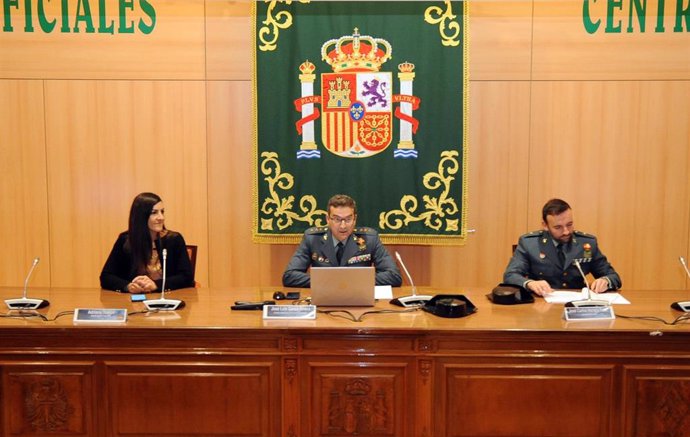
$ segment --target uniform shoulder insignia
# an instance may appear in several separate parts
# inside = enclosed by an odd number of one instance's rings
[[[353,230],[353,233],[361,235],[376,235],[377,231],[372,228],[368,227],[358,227]]]
[[[328,228],[324,226],[325,227],[312,227],[308,228],[305,232],[306,235],[316,235],[321,234],[327,232]]]
[[[538,231],[534,231],[527,233],[522,236],[524,238],[536,238],[541,236],[543,231],[539,230]]]
[[[576,231],[578,230],[574,231],[574,234],[577,236],[585,238],[595,238],[595,236],[591,234],[586,233],[581,231]]]

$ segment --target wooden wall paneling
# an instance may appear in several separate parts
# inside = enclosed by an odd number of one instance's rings
[[[216,0],[206,0],[206,42],[207,72],[206,79],[211,80],[251,80],[253,72],[252,61],[253,57],[252,36],[251,0],[238,1]]]
[[[120,30],[119,9],[123,3],[117,0],[91,3],[94,31],[86,32],[86,23],[80,22],[76,32],[74,21],[77,12],[73,9],[68,9],[69,32],[62,31],[62,6],[66,2],[44,2],[45,14],[48,20],[57,20],[55,28],[50,32],[42,31],[37,18],[37,11],[33,9],[34,32],[24,32],[24,15],[26,3],[18,2],[19,8],[9,8],[13,32],[0,32],[0,76],[5,78],[102,79],[202,79],[205,71],[205,61],[204,0],[175,0],[163,2],[146,2],[155,12],[155,23],[141,7],[144,2],[133,2],[133,11],[124,7],[126,19],[132,27],[132,32],[123,34]],[[113,34],[101,30],[98,17],[101,7],[105,8],[105,23],[113,23]],[[147,34],[138,29],[140,18],[146,26],[153,26],[153,30]],[[76,7],[77,3],[70,3],[68,7]]]
[[[585,0],[561,0],[545,2],[534,1],[533,65],[532,80],[613,80],[617,81],[632,80],[674,80],[690,78],[690,34],[684,19],[683,32],[674,32],[676,2],[666,2],[663,16],[664,32],[656,32],[658,8],[664,2],[640,2],[646,6],[644,33],[642,32],[636,12],[632,12],[632,31],[628,30],[631,11],[635,2],[629,1],[619,2],[619,8],[612,2]],[[589,5],[592,21],[601,20],[599,29],[594,33],[588,33],[583,22],[583,5]],[[613,14],[611,27],[620,27],[619,33],[606,32],[607,22],[607,10],[610,6]]]
[[[469,235],[465,246],[432,247],[408,246],[399,248],[401,254],[417,285],[428,285],[442,287],[451,287],[477,285],[495,285],[501,282],[503,272],[511,255],[511,247],[527,229],[527,214],[525,203],[527,198],[529,122],[529,82],[473,81],[470,85],[470,105],[468,169],[469,174],[468,185],[469,200],[468,227],[477,231]],[[391,252],[397,248],[390,247]]]
[[[684,255],[686,264],[690,270],[690,264],[688,264],[690,261],[690,201],[688,201],[685,208],[688,220],[687,227],[688,231],[687,242],[686,250]],[[690,289],[690,277],[684,269],[682,274],[685,274],[685,290]],[[690,178],[686,178],[686,191],[690,198]],[[690,172],[690,152],[687,155],[687,167]]]
[[[515,1],[473,1],[469,3],[469,68],[471,80],[529,80],[531,73],[532,2],[525,0]]]
[[[207,283],[207,193],[205,137],[205,90],[203,82],[54,81],[46,84],[46,116],[48,175],[51,233],[51,250],[54,261],[52,270],[54,286],[97,286],[100,270],[119,232],[126,230],[130,205],[135,195],[143,191],[154,191],[163,198],[166,211],[166,226],[183,234],[188,243],[199,245],[196,273],[200,282]]]
[[[96,82],[47,82],[45,105],[38,82],[0,84],[1,96],[11,96],[0,126],[13,137],[3,144],[3,187],[22,187],[3,193],[2,229],[16,229],[6,239],[13,248],[0,258],[0,285],[21,286],[32,256],[43,257],[32,284],[95,286],[102,263],[117,233],[124,229],[131,199],[141,190],[155,190],[165,198],[169,227],[182,231],[189,243],[199,245],[198,278],[202,285],[277,285],[295,245],[255,245],[251,240],[252,121],[249,109],[251,98],[251,22],[249,1],[195,0],[188,2],[174,0],[155,5],[158,21],[152,34],[62,33],[24,32],[23,2],[10,12],[14,31],[0,33],[0,77],[90,79]],[[477,229],[465,247],[390,246],[390,250],[400,250],[418,285],[457,286],[496,284],[519,234],[539,227],[541,205],[551,195],[566,197],[575,207],[579,228],[598,234],[608,256],[623,275],[625,288],[689,288],[677,258],[690,252],[690,197],[687,80],[690,75],[689,33],[671,31],[675,2],[666,3],[665,33],[653,32],[656,3],[647,5],[647,32],[585,33],[581,1],[535,2],[520,0],[470,3],[470,146],[469,227]],[[591,80],[601,78],[611,82],[581,84],[528,82],[534,80]],[[506,111],[502,110],[506,89],[522,91]],[[140,83],[112,82],[108,78],[143,78],[157,81]],[[147,169],[145,156],[154,154],[164,163]],[[602,15],[606,2],[588,2],[595,14]],[[61,3],[45,3],[49,16],[54,16]],[[167,82],[177,78],[207,80],[211,82]],[[109,20],[118,2],[107,0]],[[212,82],[219,79],[244,81],[230,85]],[[532,141],[527,152],[522,148],[525,135]],[[614,12],[627,26],[625,10]],[[206,167],[206,150],[216,158]],[[206,143],[205,129],[215,130]],[[487,80],[511,81],[484,85]],[[629,79],[653,81],[632,84]],[[23,166],[8,164],[23,159]]]
[[[208,116],[209,180],[213,182],[209,186],[209,220],[211,285],[215,287],[261,285],[280,285],[282,273],[296,246],[257,244],[252,241],[253,212],[252,187],[254,175],[253,117],[251,109],[252,86],[250,81],[208,82]]]
[[[252,202],[251,191],[253,158],[252,153],[252,139],[251,82],[209,82],[207,86],[208,172],[209,182],[209,269],[210,281],[209,286],[222,287],[241,284],[246,281],[247,286],[252,279],[260,276],[259,267],[262,263],[262,255],[269,250],[267,246],[256,246],[251,243],[251,218]]]
[[[682,269],[678,268],[677,257],[688,247],[688,155],[690,148],[690,131],[686,123],[690,116],[690,105],[687,100],[690,90],[688,82],[545,82],[533,84],[532,143],[530,153],[530,223],[541,223],[541,207],[548,198],[561,197],[570,202],[575,214],[576,228],[597,235],[605,253],[621,275],[625,288],[646,289],[676,289],[683,287]]]
[[[30,296],[39,297],[39,291],[34,288],[50,286],[50,254],[48,224],[48,196],[46,182],[45,138],[43,100],[43,85],[42,81],[20,80],[0,80],[0,136],[0,229],[2,233],[3,249],[0,253],[0,286],[17,287],[17,297],[21,297],[21,290],[34,258],[40,256],[40,261],[29,282]]]
[[[282,285],[282,276],[289,261],[297,248],[297,244],[288,244],[286,245],[274,245],[271,247],[270,258],[270,265],[271,269],[267,281],[262,282],[262,285],[266,283]]]

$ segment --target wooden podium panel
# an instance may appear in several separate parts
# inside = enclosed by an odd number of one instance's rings
[[[437,380],[437,404],[446,407],[438,411],[437,423],[444,424],[444,430],[437,430],[436,435],[455,436],[532,436],[547,435],[570,436],[609,436],[614,412],[613,374],[615,366],[545,365],[498,365],[486,363],[482,365],[445,364],[441,366]]]
[[[627,417],[626,426],[624,434],[631,436],[674,435],[673,433],[665,434],[669,430],[686,430],[685,434],[681,432],[675,435],[685,435],[690,427],[690,367],[669,365],[657,368],[652,366],[626,366],[624,370],[625,389],[623,402]]]
[[[189,363],[127,363],[107,365],[108,417],[106,423],[114,436],[137,435],[217,435],[268,436],[277,434],[279,387],[276,372],[277,362],[241,362],[216,365]]]
[[[648,317],[669,321],[679,315],[668,303],[683,299],[683,291],[623,292],[632,305],[615,305],[616,314],[647,319],[618,318],[614,320],[565,322],[562,305],[549,304],[539,297],[534,304],[510,306],[494,305],[485,299],[486,289],[463,290],[479,311],[465,318],[443,319],[423,311],[405,312],[381,300],[372,308],[351,308],[352,314],[361,316],[360,323],[320,312],[315,320],[264,320],[259,311],[230,311],[233,300],[268,299],[275,288],[254,288],[225,290],[184,289],[169,294],[188,303],[182,311],[142,313],[143,304],[130,302],[128,295],[93,289],[51,289],[40,297],[50,299],[51,307],[40,311],[47,320],[0,311],[0,436],[16,437],[57,436],[121,437],[166,436],[209,437],[213,436],[310,437],[355,436],[431,437],[490,436],[627,436],[676,435],[688,425],[690,394],[690,323],[663,324]],[[85,325],[72,323],[70,312],[74,308],[125,308],[131,312],[126,324]],[[15,289],[0,289],[0,300],[15,296]]]
[[[3,366],[3,376],[2,423],[6,424],[3,435],[11,436],[64,434],[64,435],[89,437],[95,435],[96,413],[94,391],[94,363],[83,363],[43,364],[26,363]]]
[[[312,431],[307,435],[316,436],[339,435],[365,435],[402,436],[413,435],[406,432],[406,420],[410,420],[413,413],[414,398],[407,384],[412,381],[409,363],[401,362],[383,362],[359,359],[350,361],[339,359],[334,362],[307,359],[303,407],[303,418],[305,426]]]

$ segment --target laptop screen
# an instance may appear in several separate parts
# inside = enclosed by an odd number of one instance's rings
[[[375,267],[311,267],[311,290],[312,304],[319,306],[373,306],[375,302]]]

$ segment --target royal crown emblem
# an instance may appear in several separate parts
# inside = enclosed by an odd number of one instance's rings
[[[360,35],[359,31],[356,27],[352,35],[343,36],[337,39],[332,39],[323,44],[321,50],[322,59],[332,67],[334,73],[346,71],[350,72],[357,71],[379,71],[382,64],[391,59],[392,53],[392,47],[386,40],[366,35]]]
[[[302,137],[297,159],[320,158],[321,154],[316,144],[315,121],[321,116],[321,141],[326,150],[345,158],[366,158],[382,152],[392,143],[394,135],[393,115],[400,119],[398,148],[393,152],[395,158],[416,158],[417,154],[412,135],[417,132],[418,122],[413,116],[413,111],[417,109],[421,100],[412,94],[415,65],[409,62],[399,63],[398,74],[400,94],[393,94],[393,72],[381,71],[383,65],[392,58],[393,49],[390,43],[384,39],[358,33],[359,29],[355,28],[353,34],[326,41],[322,46],[320,53],[322,61],[329,65],[332,72],[320,74],[321,95],[314,95],[314,87],[316,66],[307,59],[299,67],[302,96],[294,101],[296,108],[303,116],[296,124],[297,131]],[[318,103],[322,106],[323,114],[317,108]],[[393,106],[399,104],[393,112]]]

